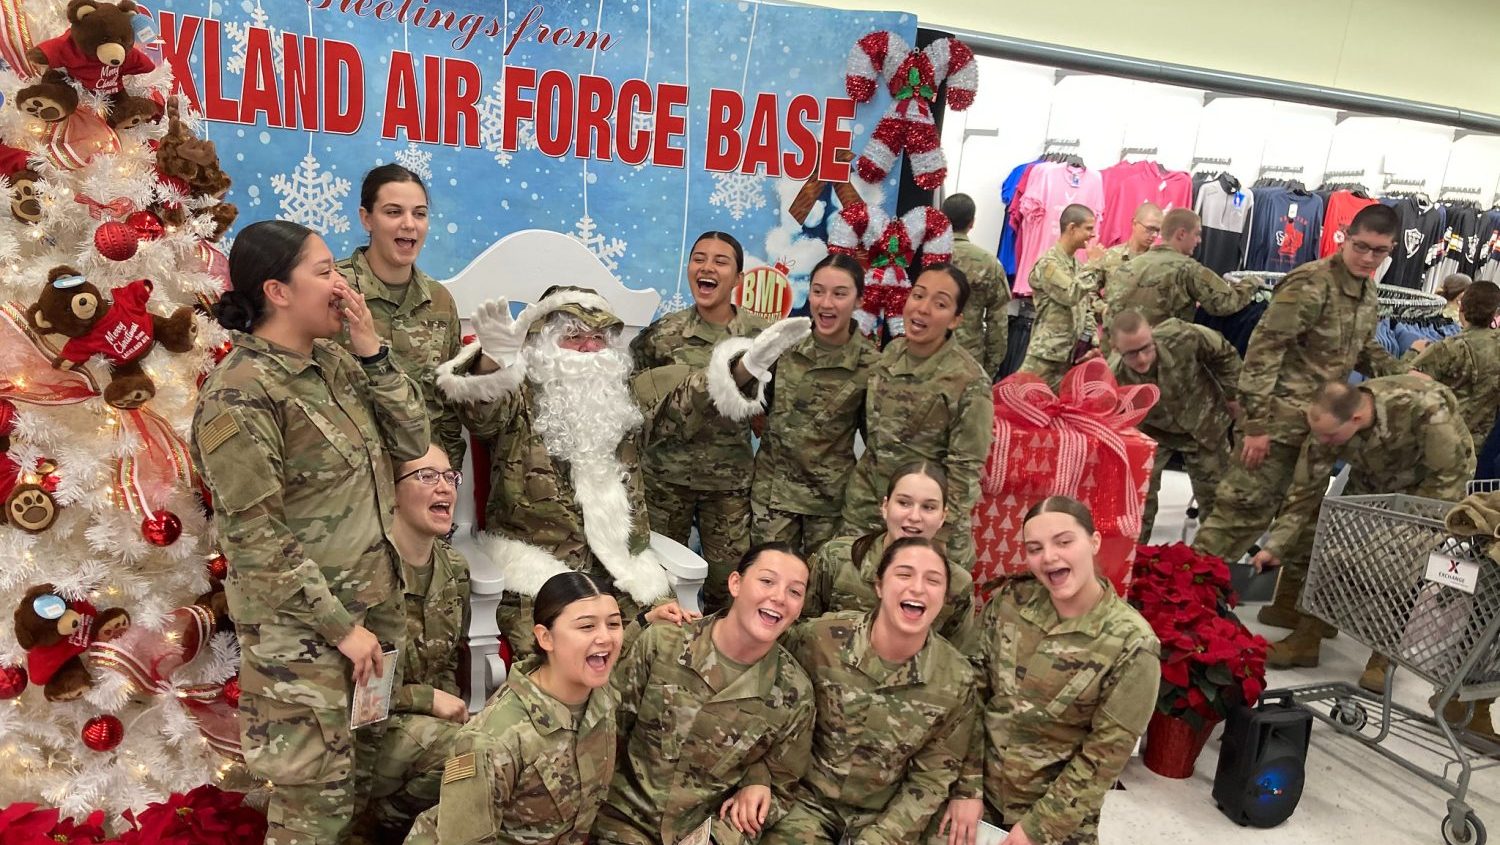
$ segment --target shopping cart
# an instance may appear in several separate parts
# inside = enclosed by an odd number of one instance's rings
[[[1452,503],[1397,494],[1325,497],[1316,531],[1312,557],[1299,608],[1331,624],[1391,660],[1382,695],[1371,694],[1350,683],[1330,682],[1277,690],[1309,708],[1313,715],[1451,795],[1441,830],[1448,845],[1484,845],[1485,828],[1466,801],[1472,772],[1499,764],[1500,745],[1449,724],[1442,715],[1450,701],[1465,704],[1467,725],[1476,701],[1500,694],[1500,564],[1487,559],[1487,539],[1451,536],[1443,521]],[[1437,688],[1431,715],[1392,703],[1391,682],[1396,667],[1412,672]],[[1448,584],[1453,570],[1478,577],[1471,593]],[[1432,755],[1441,766],[1432,768],[1406,756],[1405,749]],[[1400,751],[1385,743],[1400,739]]]

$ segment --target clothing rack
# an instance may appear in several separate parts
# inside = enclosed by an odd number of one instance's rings
[[[1357,179],[1363,177],[1366,172],[1362,169],[1354,170],[1333,170],[1325,171],[1323,177],[1325,182],[1332,181],[1338,179]]]
[[[1387,176],[1383,181],[1383,188],[1388,189],[1394,187],[1423,188],[1426,184],[1426,180]]]
[[[1441,316],[1447,302],[1441,296],[1417,290],[1381,283],[1377,289],[1379,310],[1382,317],[1388,317],[1400,321],[1425,320]]]
[[[1439,197],[1450,194],[1467,195],[1477,197],[1482,195],[1482,189],[1475,187],[1442,186],[1439,191]]]
[[[1195,170],[1201,166],[1214,166],[1228,168],[1232,163],[1232,159],[1227,157],[1195,157],[1189,170]]]
[[[1129,155],[1135,155],[1154,156],[1158,154],[1158,147],[1128,147],[1122,147],[1120,154],[1120,158],[1122,159]]]
[[[1065,139],[1049,138],[1045,140],[1043,147],[1044,152],[1053,149],[1075,149],[1080,147],[1081,143],[1079,139]]]
[[[1259,172],[1261,177],[1269,174],[1302,174],[1304,170],[1303,166],[1262,166]]]

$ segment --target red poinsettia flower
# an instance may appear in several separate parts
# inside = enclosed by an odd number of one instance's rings
[[[1178,687],[1187,687],[1190,683],[1188,660],[1182,659],[1177,659],[1163,662],[1161,668],[1163,682]]]
[[[127,812],[126,817],[136,827],[120,841],[129,845],[164,843],[170,845],[259,845],[264,839],[267,823],[263,814],[244,805],[242,793],[223,791],[212,785],[202,785],[185,794],[173,794],[164,802],[150,804],[137,818]]]
[[[72,818],[62,819],[48,836],[54,843],[70,843],[74,845],[96,845],[106,840],[106,834],[103,828],[104,814],[103,810],[96,810],[81,823],[77,823]]]
[[[0,810],[0,845],[51,845],[50,832],[57,826],[59,811],[55,808],[41,808],[33,803],[14,803]]]

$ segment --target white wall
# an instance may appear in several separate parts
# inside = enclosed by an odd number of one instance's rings
[[[969,192],[980,206],[972,238],[985,246],[997,245],[1003,220],[999,197],[1002,180],[1016,164],[1036,158],[1048,138],[1079,139],[1085,163],[1099,170],[1119,161],[1122,147],[1157,147],[1155,159],[1170,169],[1188,170],[1196,156],[1232,159],[1228,169],[1246,183],[1254,183],[1264,166],[1303,167],[1301,178],[1311,188],[1322,182],[1325,170],[1364,170],[1363,183],[1378,194],[1387,176],[1423,180],[1423,188],[1436,199],[1443,186],[1478,187],[1484,192],[1475,199],[1488,206],[1500,193],[1500,137],[1473,135],[1457,138],[1453,128],[1389,118],[1343,116],[1331,109],[1252,98],[1207,96],[1202,91],[1095,75],[1063,73],[1042,66],[980,57],[978,97],[970,110],[946,114],[943,139],[950,166],[945,193]]]

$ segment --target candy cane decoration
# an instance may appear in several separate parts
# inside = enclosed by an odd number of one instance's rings
[[[946,161],[931,110],[938,86],[947,81],[946,103],[954,111],[966,110],[974,101],[977,85],[977,66],[971,49],[954,38],[941,39],[916,52],[896,34],[878,30],[859,39],[850,54],[846,69],[846,92],[859,103],[871,100],[880,82],[885,81],[893,99],[855,165],[861,178],[870,183],[884,180],[904,152],[910,158],[916,185],[930,191],[941,185],[946,175]]]
[[[858,256],[863,251],[867,274],[863,304],[854,317],[866,336],[875,336],[883,318],[893,337],[905,333],[901,316],[911,285],[911,268],[919,251],[923,267],[950,260],[952,251],[952,226],[944,214],[932,207],[914,208],[898,219],[890,219],[879,209],[862,203],[842,209],[830,223],[829,252]]]

